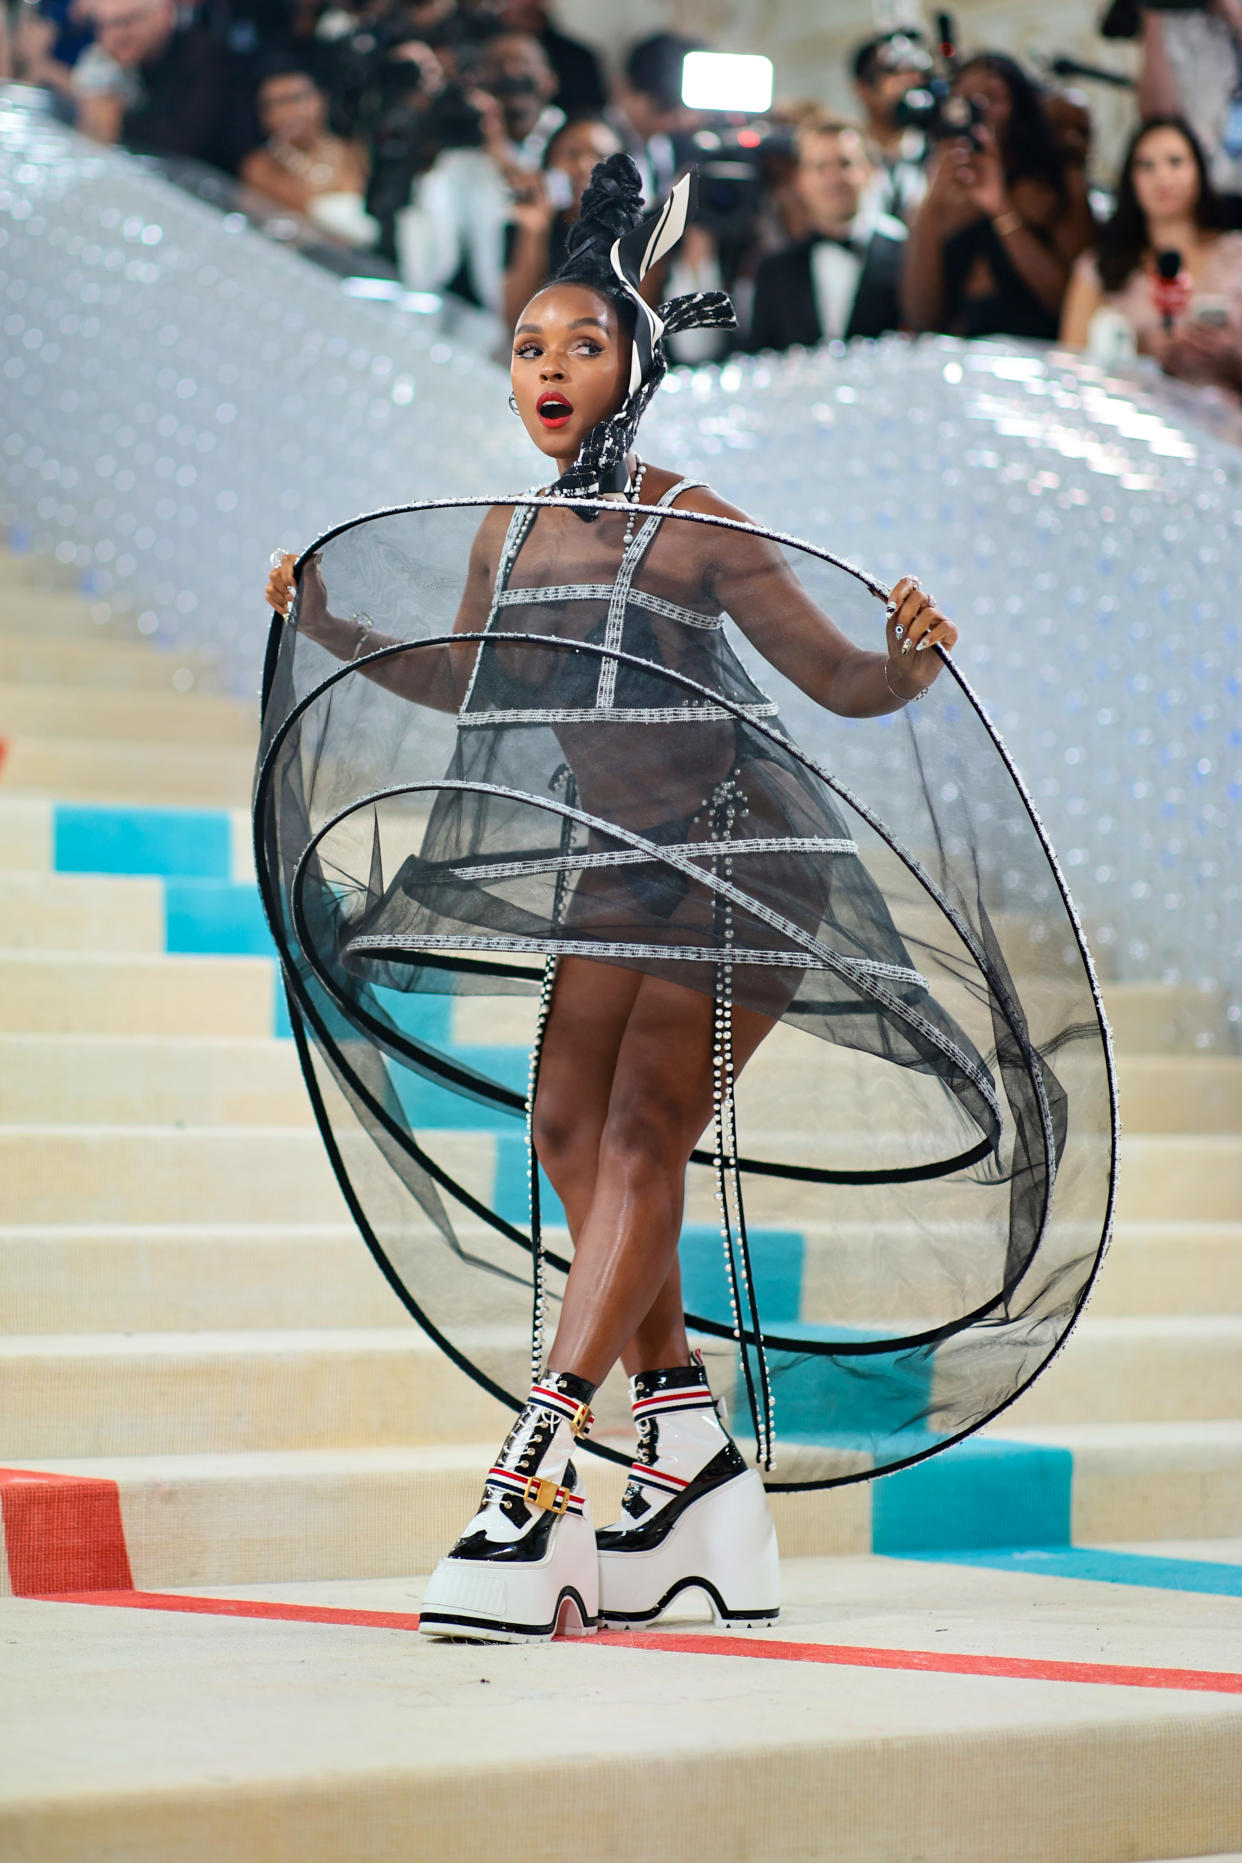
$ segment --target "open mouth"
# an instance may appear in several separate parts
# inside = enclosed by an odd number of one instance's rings
[[[571,419],[574,411],[571,404],[559,393],[549,392],[541,396],[536,403],[536,411],[542,423],[548,428],[559,428]]]

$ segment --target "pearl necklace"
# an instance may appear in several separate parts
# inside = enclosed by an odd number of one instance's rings
[[[268,149],[273,158],[290,173],[312,188],[322,188],[337,176],[340,166],[340,159],[336,152],[335,138],[325,138],[326,146],[333,151],[334,160],[316,160],[314,156],[290,143],[274,138],[269,141]]]
[[[624,495],[631,506],[627,519],[624,535],[624,544],[627,548],[633,540],[635,523],[637,512],[633,507],[641,503],[642,486],[646,470],[646,462],[636,459],[636,471],[631,487],[627,489]]]

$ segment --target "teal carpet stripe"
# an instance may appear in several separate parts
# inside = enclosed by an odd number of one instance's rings
[[[1242,1565],[1086,1548],[1037,1548],[1018,1550],[910,1552],[899,1555],[907,1558],[1100,1583],[1242,1598]]]
[[[985,1564],[993,1551],[1005,1557],[1013,1547],[1070,1550],[1073,1459],[1068,1448],[972,1437],[910,1468],[878,1479],[873,1492],[872,1549],[876,1553],[927,1557],[978,1558]]]
[[[272,956],[273,946],[257,889],[253,883],[201,878],[167,878],[164,885],[166,921],[166,951],[179,954]]]
[[[229,813],[218,809],[115,807],[56,804],[53,811],[54,869],[61,872],[194,877],[201,879],[228,880],[231,869],[231,834]]]

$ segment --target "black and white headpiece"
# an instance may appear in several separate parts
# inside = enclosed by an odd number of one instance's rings
[[[736,327],[736,319],[729,295],[721,291],[697,292],[665,301],[655,310],[644,300],[639,287],[651,269],[678,245],[693,209],[697,176],[692,170],[680,179],[662,206],[646,214],[632,228],[612,241],[609,257],[612,277],[598,280],[599,288],[632,304],[635,317],[629,388],[625,399],[614,415],[594,426],[585,437],[574,465],[560,476],[552,495],[583,498],[629,489],[627,459],[640,420],[668,368],[664,339],[687,329]],[[559,276],[582,277],[577,268],[567,266]],[[594,521],[598,511],[578,510],[585,521]]]

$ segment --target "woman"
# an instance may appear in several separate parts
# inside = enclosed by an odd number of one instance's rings
[[[915,331],[937,330],[968,337],[1002,334],[1032,338],[1054,339],[1071,266],[1090,238],[1091,222],[1083,174],[1067,167],[1037,91],[1018,64],[1003,54],[987,53],[967,61],[954,78],[951,106],[962,112],[964,134],[942,142],[933,161],[929,188],[912,224],[906,251],[902,297],[906,320]]]
[[[774,545],[752,533],[636,516],[634,503],[747,522],[705,486],[635,457],[635,427],[663,373],[665,333],[731,319],[727,298],[700,295],[649,311],[638,287],[684,230],[689,188],[682,182],[660,215],[642,216],[640,176],[624,154],[595,169],[558,277],[523,308],[512,342],[512,402],[533,442],[557,470],[556,492],[620,506],[492,508],[479,529],[454,630],[469,638],[376,662],[370,676],[421,703],[458,714],[451,780],[476,806],[510,807],[496,722],[551,724],[581,822],[594,824],[565,916],[552,919],[566,947],[628,934],[644,963],[560,956],[534,1072],[533,1146],[565,1209],[575,1249],[554,1341],[525,1406],[487,1476],[480,1509],[432,1578],[421,1617],[427,1632],[511,1641],[549,1637],[559,1625],[650,1621],[690,1578],[710,1589],[719,1615],[734,1623],[774,1618],[780,1605],[775,1541],[762,1482],[722,1428],[701,1362],[688,1349],[677,1255],[689,1154],[805,976],[745,948],[762,940],[762,926],[735,927],[739,957],[724,1001],[711,957],[695,962],[732,895],[704,884],[699,862],[746,850],[745,834],[775,834],[816,925],[828,907],[822,837],[832,828],[823,796],[774,732],[746,749],[743,721],[774,713],[718,631],[724,607],[771,662],[821,704],[849,718],[892,714],[927,692],[958,632],[910,576],[890,592],[886,653],[858,650],[811,601]],[[629,1372],[640,1448],[618,1522],[595,1537],[570,1456],[589,1426],[591,1397],[619,1357]],[[420,853],[362,917],[350,946],[356,957],[400,943],[394,927],[414,896],[422,944],[438,890],[454,889],[453,922],[496,928],[497,897],[460,903],[484,859],[460,849],[437,860],[435,816]],[[298,627],[343,661],[384,646],[366,619],[333,616],[318,571],[308,565],[299,598]],[[904,979],[900,939],[877,909],[867,970]],[[283,556],[269,581],[266,600],[282,614],[289,606],[293,557]],[[652,871],[626,844],[639,836],[665,844],[670,864]],[[935,1007],[923,1005],[917,1023],[935,1039]],[[622,609],[640,562],[649,581]],[[831,881],[839,911],[849,882]]]
[[[1086,348],[1093,319],[1102,309],[1121,316],[1130,327],[1137,350],[1155,357],[1167,374],[1236,391],[1242,388],[1242,233],[1227,230],[1227,213],[1208,176],[1203,151],[1188,123],[1178,116],[1152,118],[1134,133],[1123,163],[1115,211],[1099,235],[1096,252],[1082,255],[1075,267],[1062,318],[1061,341],[1074,348]],[[1171,278],[1160,278],[1159,258],[1165,254],[1176,255]]]
[[[258,87],[257,108],[268,141],[245,157],[238,169],[241,181],[283,206],[307,215],[329,232],[362,249],[374,244],[380,230],[365,208],[368,171],[363,149],[329,132],[327,99],[310,73],[295,63],[279,63],[269,70]]]
[[[507,328],[513,328],[529,299],[559,270],[565,259],[567,238],[595,166],[620,150],[620,140],[609,124],[596,117],[581,117],[567,121],[548,140],[540,172],[532,174],[516,188],[504,278],[504,312]]]

